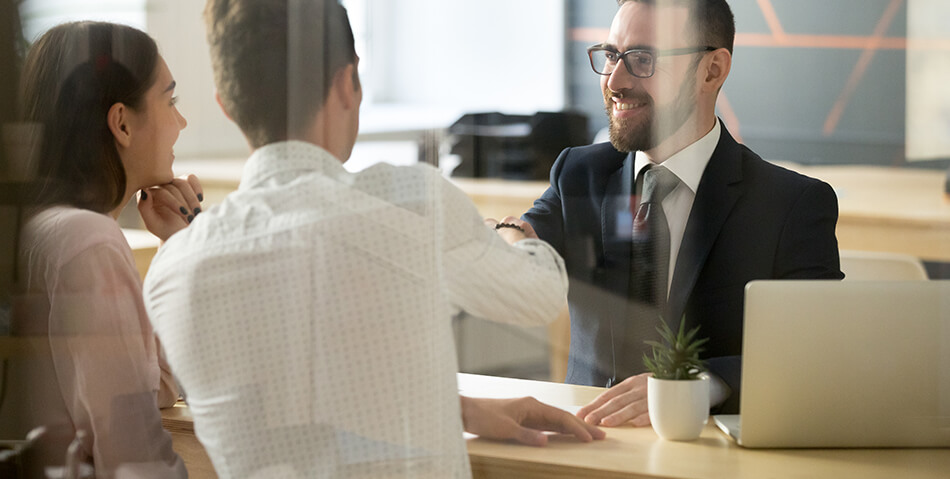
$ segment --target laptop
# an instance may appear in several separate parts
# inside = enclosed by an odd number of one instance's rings
[[[741,416],[716,416],[714,421],[743,447],[756,448],[950,447],[950,280],[930,281],[755,281],[747,284],[745,296],[743,358],[740,408]]]

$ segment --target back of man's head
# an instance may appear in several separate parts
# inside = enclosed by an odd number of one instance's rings
[[[731,54],[734,46],[735,32],[735,22],[733,13],[726,0],[617,0],[620,6],[626,3],[641,3],[658,6],[685,6],[690,10],[689,20],[689,27],[695,34],[694,38],[698,46],[712,46],[718,48],[727,48]]]
[[[224,109],[245,135],[252,147],[257,148],[273,142],[296,138],[303,134],[323,107],[335,75],[343,68],[356,60],[353,35],[345,9],[335,0],[209,0],[204,11],[216,87]]]

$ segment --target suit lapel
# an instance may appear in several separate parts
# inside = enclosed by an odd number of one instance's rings
[[[601,206],[601,220],[603,249],[606,263],[624,262],[629,263],[631,251],[628,244],[620,243],[629,243],[632,233],[632,218],[630,201],[634,190],[630,179],[633,169],[633,162],[632,155],[628,155],[621,168],[617,169],[608,179]]]
[[[674,271],[668,306],[669,310],[669,319],[675,324],[684,313],[687,300],[690,296],[707,257],[725,221],[741,194],[740,183],[742,179],[742,155],[740,147],[722,124],[720,140],[701,178],[687,223]]]
[[[631,262],[631,253],[632,217],[630,204],[632,191],[629,178],[632,174],[633,168],[632,155],[628,155],[622,166],[615,171],[609,178],[606,184],[600,210],[601,218],[601,244],[603,255],[603,262],[600,266],[601,270],[600,278],[607,283],[602,285],[619,294],[627,295],[629,283],[629,269]]]

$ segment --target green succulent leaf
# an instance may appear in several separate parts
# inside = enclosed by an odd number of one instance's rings
[[[687,331],[685,327],[685,315],[681,320],[678,330],[674,333],[662,318],[657,328],[661,341],[648,340],[644,342],[651,347],[651,355],[644,354],[643,359],[644,366],[658,379],[667,379],[682,380],[697,379],[700,373],[706,370],[705,363],[698,357],[704,350],[703,345],[707,343],[709,338],[698,338],[699,326]]]

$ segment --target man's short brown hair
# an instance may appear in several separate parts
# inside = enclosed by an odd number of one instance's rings
[[[240,128],[254,148],[296,137],[312,124],[313,119],[323,106],[335,75],[339,70],[356,61],[353,35],[346,11],[336,0],[209,0],[204,11],[216,86],[225,110]]]
[[[733,13],[726,0],[618,0],[619,5],[632,2],[658,6],[686,6],[690,12],[689,19],[691,31],[696,32],[697,46],[712,46],[718,48],[727,48],[729,52],[733,52],[735,33],[735,22]]]

